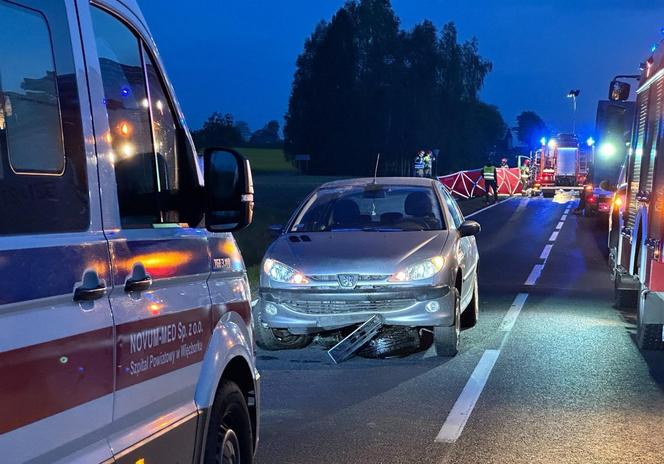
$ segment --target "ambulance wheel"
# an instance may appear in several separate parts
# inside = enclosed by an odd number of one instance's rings
[[[210,412],[210,418],[206,442],[204,464],[252,464],[254,447],[251,419],[246,399],[239,387],[232,381],[222,381],[215,397],[214,403]]]
[[[292,349],[299,349],[307,347],[313,340],[312,335],[300,335],[292,334],[286,329],[273,329],[263,323],[260,314],[260,310],[254,310],[254,322],[253,326],[256,343],[260,348],[270,351],[274,351]]]
[[[460,324],[461,328],[470,328],[474,327],[477,323],[479,315],[479,304],[478,277],[476,272],[475,278],[475,282],[473,292],[473,296],[467,308],[461,313],[460,320]]]
[[[637,343],[640,349],[647,350],[664,350],[663,329],[664,328],[663,324],[639,324],[637,332]]]
[[[460,295],[458,289],[454,288],[453,290],[454,308],[454,323],[452,326],[444,327],[434,327],[434,343],[436,348],[436,352],[439,357],[452,357],[456,355],[459,349],[460,327]]]

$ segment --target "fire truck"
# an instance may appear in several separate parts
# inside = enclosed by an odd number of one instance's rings
[[[586,154],[581,151],[577,137],[572,134],[560,134],[549,140],[537,154],[536,164],[537,168],[536,182],[545,197],[552,197],[556,190],[562,189],[567,190],[578,190],[584,182],[588,169],[588,162]]]
[[[639,348],[664,350],[663,332],[664,324],[664,260],[661,255],[664,236],[664,137],[662,130],[664,107],[664,46],[659,46],[643,64],[637,92],[636,112],[632,139],[626,162],[626,190],[623,210],[619,216],[620,237],[618,243],[615,272],[615,288],[616,306],[624,308],[636,308],[638,325],[637,336]],[[610,90],[610,100],[625,101],[630,97],[630,87],[628,83],[613,79]]]

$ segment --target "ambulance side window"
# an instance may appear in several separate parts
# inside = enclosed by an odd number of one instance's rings
[[[140,39],[130,28],[117,18],[96,7],[92,7],[92,15],[104,89],[106,110],[108,115],[113,150],[118,199],[122,226],[126,228],[147,228],[164,223],[176,224],[182,222],[179,208],[183,203],[180,198],[181,190],[176,118],[156,67]]]
[[[57,2],[44,5],[44,12],[0,1],[0,235],[14,234],[84,231],[89,223],[89,199],[85,153],[73,55],[64,5]]]

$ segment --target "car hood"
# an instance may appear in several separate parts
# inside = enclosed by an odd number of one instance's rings
[[[323,275],[343,273],[374,274],[392,274],[404,266],[429,258],[440,255],[449,236],[450,231],[422,231],[382,232],[351,231],[341,232],[298,234],[293,233],[280,236],[270,248],[265,257],[275,259],[295,268],[306,275]]]

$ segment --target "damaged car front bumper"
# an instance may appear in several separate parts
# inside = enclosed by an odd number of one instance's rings
[[[259,295],[258,309],[261,313],[261,321],[269,327],[277,329],[287,329],[294,334],[306,334],[338,329],[367,321],[372,315],[380,314],[385,325],[417,327],[426,326],[449,326],[453,325],[454,298],[449,286],[436,286],[344,291],[319,289],[300,289],[296,290],[284,289],[260,288]]]

